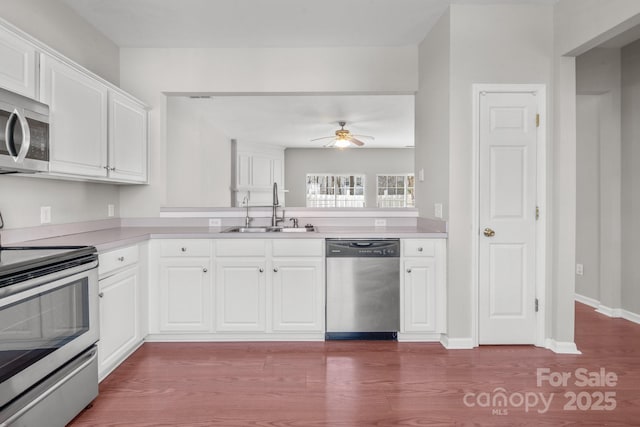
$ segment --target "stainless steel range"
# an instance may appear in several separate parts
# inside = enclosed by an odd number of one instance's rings
[[[63,426],[71,420],[98,395],[97,353],[95,345],[99,338],[98,319],[98,306],[97,253],[94,247],[13,247],[0,249],[0,426]]]

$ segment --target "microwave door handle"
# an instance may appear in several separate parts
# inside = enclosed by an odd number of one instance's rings
[[[22,163],[25,159],[30,146],[30,132],[28,123],[23,113],[21,113],[18,109],[14,109],[7,122],[5,131],[7,148],[16,163]],[[23,140],[19,152],[16,152],[14,138],[14,129],[17,121],[20,124],[22,133],[22,138]]]

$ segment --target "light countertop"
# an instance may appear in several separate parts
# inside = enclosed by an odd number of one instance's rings
[[[296,233],[281,233],[277,232],[263,233],[226,233],[222,231],[229,227],[122,227],[105,229],[23,242],[18,245],[23,246],[53,246],[58,245],[81,246],[89,245],[94,246],[101,252],[116,248],[134,244],[151,239],[225,239],[229,238],[238,239],[250,239],[271,238],[280,239],[317,238],[321,239],[334,238],[446,238],[447,234],[440,231],[431,230],[426,227],[333,227],[326,226],[317,228],[318,232]]]

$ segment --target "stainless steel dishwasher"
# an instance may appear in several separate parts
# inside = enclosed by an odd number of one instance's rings
[[[400,253],[399,239],[354,240],[326,239],[326,339],[396,339],[400,324],[399,311]]]

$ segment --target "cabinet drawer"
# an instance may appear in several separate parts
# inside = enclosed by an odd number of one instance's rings
[[[402,255],[408,257],[414,256],[423,257],[432,257],[436,255],[436,241],[427,239],[403,239],[402,242],[403,248],[402,246],[403,251]]]
[[[222,239],[216,241],[216,256],[221,257],[233,256],[256,257],[261,257],[266,255],[266,240],[242,239]]]
[[[324,241],[321,239],[275,239],[272,241],[273,255],[275,257],[314,257],[323,255],[323,245]]]
[[[99,254],[99,277],[117,270],[137,263],[139,258],[138,245],[127,247]]]
[[[178,239],[174,240],[165,240],[160,243],[160,255],[163,257],[190,257],[197,256],[208,257],[210,256],[211,246],[210,240],[194,239]]]

